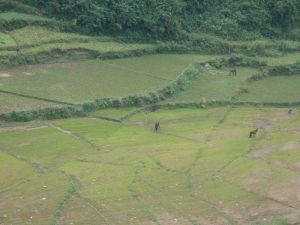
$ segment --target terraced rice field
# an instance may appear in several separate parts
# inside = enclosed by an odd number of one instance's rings
[[[16,111],[28,110],[42,108],[49,107],[58,106],[58,104],[48,102],[34,99],[17,96],[12,95],[3,93],[0,93],[0,114],[7,112]]]
[[[135,94],[141,94],[164,86],[179,76],[186,67],[191,63],[205,61],[217,58],[217,56],[197,55],[155,55],[124,59],[100,61],[96,60],[79,61],[68,63],[49,64],[32,66],[25,66],[13,69],[7,69],[1,73],[10,75],[0,79],[0,90],[8,91],[31,96],[72,103],[80,103],[96,99],[115,96],[117,97]]]
[[[193,81],[186,90],[177,94],[173,97],[166,101],[171,103],[180,102],[185,102],[189,103],[194,102],[198,103],[204,100],[230,100],[235,96],[239,95],[240,91],[246,84],[247,78],[259,72],[255,68],[241,67],[237,69],[238,74],[236,77],[230,76],[229,71],[227,68],[219,70],[217,69],[209,69],[204,71],[198,76]]]
[[[241,108],[219,107],[202,110],[196,109],[159,110],[153,113],[142,112],[120,123],[91,118],[61,120],[43,123],[19,124],[17,129],[8,127],[0,129],[0,169],[1,173],[0,194],[0,211],[0,223],[5,224],[49,224],[121,224],[244,224],[284,224],[288,220],[291,224],[300,220],[299,205],[299,177],[300,149],[299,134],[300,119],[299,108],[294,110],[292,115],[288,115],[286,108],[261,108],[249,107]],[[257,127],[261,128],[257,137],[252,139],[247,138],[249,131]],[[160,120],[161,128],[158,133],[153,132],[153,123]],[[128,113],[120,109],[119,114]]]
[[[40,27],[36,26],[32,26],[30,27],[26,27],[19,29],[11,31],[9,34],[15,39],[19,46],[33,46],[40,45],[45,43],[49,43],[70,42],[74,42],[79,41],[86,42],[97,39],[92,37],[76,34],[59,32],[57,31],[53,31]]]
[[[266,79],[250,83],[247,88],[248,92],[243,94],[239,97],[239,101],[258,102],[300,102],[300,75],[294,75],[292,76],[286,76],[270,77]]]

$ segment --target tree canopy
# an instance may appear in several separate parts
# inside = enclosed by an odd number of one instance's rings
[[[78,25],[85,28],[94,33],[127,33],[138,38],[175,39],[189,32],[209,32],[226,37],[238,37],[245,32],[268,36],[275,35],[278,30],[286,32],[291,28],[299,21],[300,1],[294,0],[47,0],[19,0],[25,3],[43,9],[44,13],[53,16],[63,19],[73,21]]]

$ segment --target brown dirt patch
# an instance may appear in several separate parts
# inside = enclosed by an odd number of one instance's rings
[[[300,221],[300,214],[298,210],[297,209],[293,209],[275,202],[274,201],[264,200],[266,201],[259,202],[255,205],[250,207],[246,207],[238,206],[234,209],[231,209],[227,208],[222,210],[229,215],[231,217],[238,223],[236,224],[254,224],[258,223],[259,224],[269,222],[271,222],[274,217],[284,218],[288,220],[292,224]]]
[[[257,149],[250,152],[247,156],[250,158],[261,158],[270,153],[274,150],[273,146],[264,146],[263,148]]]
[[[296,176],[298,177],[294,177],[287,181],[279,183],[280,184],[275,185],[268,191],[268,195],[277,200],[281,201],[286,202],[296,207],[300,207],[300,176]],[[300,208],[299,210],[299,217],[300,215]]]
[[[214,224],[219,225],[228,225],[231,223],[229,222],[222,217],[218,216],[213,216],[215,217],[211,216],[209,217],[205,216],[208,218],[197,218],[197,222],[202,225],[210,225]]]
[[[234,137],[239,137],[241,136],[241,132],[239,131],[234,131],[226,130],[228,131],[216,132],[214,134],[214,139],[222,140],[227,139],[236,138]]]
[[[284,145],[281,149],[284,151],[287,151],[296,149],[300,149],[300,142],[295,141],[293,142],[288,142],[285,144]]]
[[[0,73],[0,78],[7,78],[11,77],[11,74],[7,73]]]
[[[293,134],[300,136],[300,129],[294,128],[290,128],[292,129],[283,129],[283,131]]]
[[[295,168],[300,170],[300,162],[294,164],[293,165]]]
[[[161,224],[168,225],[177,225],[175,224],[182,225],[190,225],[190,222],[187,220],[183,218],[182,218],[179,216],[172,215],[168,213],[162,213],[157,215],[157,219],[159,220]]]
[[[246,177],[245,178],[241,183],[242,186],[245,187],[255,190],[257,190],[257,188],[261,186],[261,183],[267,180],[270,180],[272,176],[272,172],[271,171],[261,170],[263,169],[258,169],[258,170],[251,172],[253,173]]]

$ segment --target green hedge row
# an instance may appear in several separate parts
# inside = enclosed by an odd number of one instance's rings
[[[182,108],[203,108],[217,106],[261,106],[280,107],[293,107],[300,106],[300,102],[281,102],[283,103],[277,102],[279,103],[273,102],[238,102],[222,100],[214,100],[210,101],[204,101],[196,103],[183,103],[185,102],[179,103],[172,103],[155,105],[161,108],[173,109]]]
[[[300,74],[300,62],[297,62],[299,63],[288,65],[283,65],[272,67],[271,66],[268,70],[268,74],[271,76],[286,76],[291,75]]]
[[[15,111],[7,113],[2,114],[0,117],[3,120],[9,122],[25,122],[35,120],[37,119],[48,120],[75,117],[82,117],[88,115],[81,108],[77,108],[69,106],[67,107],[57,107],[49,108],[34,110],[15,112]]]
[[[159,49],[164,50],[184,53],[197,52],[209,54],[242,54],[250,56],[258,56],[256,55],[265,56],[270,55],[270,50],[275,50],[283,52],[288,52],[299,51],[299,47],[293,45],[285,42],[272,42],[269,44],[263,44],[259,43],[255,44],[245,44],[247,43],[236,44],[224,41],[211,38],[199,38],[201,39],[183,41],[179,42],[172,41],[168,42],[157,42]]]

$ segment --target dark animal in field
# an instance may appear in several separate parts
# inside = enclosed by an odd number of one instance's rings
[[[154,131],[157,132],[158,131],[160,127],[160,123],[158,122],[156,122],[154,127]]]
[[[291,109],[289,109],[288,114],[291,115],[292,115],[293,110]]]
[[[254,130],[249,133],[249,138],[254,138],[256,135],[259,129],[258,128]]]
[[[229,70],[229,75],[236,76],[237,76],[237,71],[236,67],[230,67]]]

